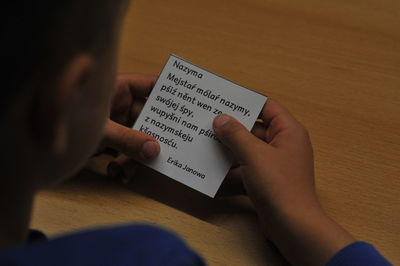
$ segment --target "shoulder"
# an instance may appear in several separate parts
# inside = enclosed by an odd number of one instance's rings
[[[125,265],[204,265],[202,259],[193,251],[176,235],[166,230],[157,227],[146,225],[126,225],[128,226],[109,227],[66,235],[49,241],[40,241],[29,245],[0,252],[0,264],[8,261],[20,265]]]

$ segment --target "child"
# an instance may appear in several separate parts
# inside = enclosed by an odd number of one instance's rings
[[[101,229],[69,235],[48,241],[42,233],[28,230],[33,199],[38,190],[56,182],[78,170],[96,149],[99,141],[103,136],[103,145],[118,149],[133,158],[152,159],[159,153],[159,144],[151,137],[107,120],[115,77],[116,53],[122,19],[129,2],[125,0],[63,0],[57,1],[40,0],[36,1],[6,1],[2,7],[2,35],[3,91],[0,118],[1,122],[2,166],[0,205],[2,216],[0,223],[0,265],[204,265],[203,260],[177,237],[161,229],[143,225],[131,225]],[[313,159],[312,150],[307,131],[286,109],[270,99],[261,113],[263,123],[256,124],[252,134],[234,119],[226,115],[217,116],[213,124],[215,133],[237,158],[240,166],[231,170],[230,178],[240,178],[259,215],[263,230],[292,264],[303,265],[385,265],[389,264],[370,244],[356,241],[351,235],[324,214],[318,202],[314,187]],[[113,118],[120,123],[129,124],[139,112],[153,80],[149,76],[126,75],[119,80],[117,96],[111,111]]]

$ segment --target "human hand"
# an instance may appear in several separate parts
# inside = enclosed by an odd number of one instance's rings
[[[301,208],[314,206],[318,206],[318,202],[314,187],[313,151],[307,131],[283,106],[272,100],[268,100],[261,113],[262,123],[257,123],[250,134],[237,120],[226,115],[222,115],[216,118],[213,125],[216,134],[222,143],[226,145],[233,153],[239,163],[239,167],[233,169],[230,173],[231,177],[236,175],[241,177],[246,190],[255,205],[263,206],[263,211],[267,205],[269,209]]]
[[[213,128],[220,141],[229,148],[238,161],[239,166],[230,170],[229,178],[241,178],[248,195],[254,204],[266,235],[274,242],[291,263],[302,265],[321,265],[337,251],[354,240],[349,234],[326,215],[321,208],[315,191],[314,180],[313,152],[308,132],[303,125],[292,116],[288,110],[273,100],[269,99],[263,109],[260,117],[264,123],[257,123],[251,133],[235,119],[226,115],[220,115],[214,120]]]
[[[141,111],[148,96],[156,81],[156,77],[151,75],[141,74],[120,74],[117,78],[117,83],[113,101],[110,112],[110,118],[107,123],[105,131],[105,135],[101,146],[114,149],[122,153],[110,162],[107,168],[109,176],[122,178],[123,182],[127,182],[134,174],[138,165],[136,160],[150,160],[159,155],[160,147],[157,141],[152,137],[142,132],[131,129],[134,123]]]

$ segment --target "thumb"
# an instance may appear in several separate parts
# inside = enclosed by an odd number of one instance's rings
[[[155,158],[160,152],[160,147],[157,141],[152,137],[142,132],[126,127],[115,122],[110,120],[109,119],[106,125],[104,138],[103,142],[103,146],[109,147],[119,151],[136,160],[147,160]]]
[[[238,121],[234,118],[230,116],[224,114],[216,117],[213,122],[213,128],[216,135],[221,142],[233,152],[235,157],[242,163],[246,163],[249,159],[254,157],[254,153],[257,153],[261,145],[266,144],[252,134]]]

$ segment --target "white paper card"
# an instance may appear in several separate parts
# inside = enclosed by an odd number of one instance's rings
[[[143,109],[135,123],[133,129],[141,131],[157,139],[161,147],[160,155],[154,160],[144,164],[167,176],[209,196],[214,197],[234,160],[226,149],[216,138],[212,128],[213,119],[219,114],[223,113],[231,115],[240,121],[249,131],[252,127],[265,102],[267,97],[245,88],[194,65],[175,55],[171,55],[159,77]]]

